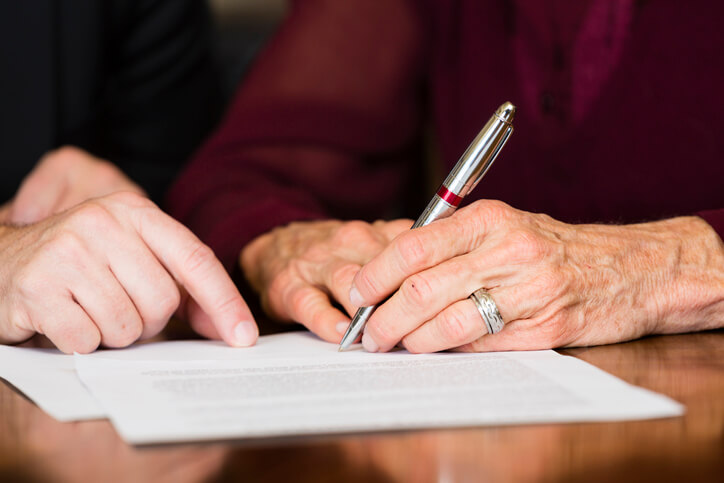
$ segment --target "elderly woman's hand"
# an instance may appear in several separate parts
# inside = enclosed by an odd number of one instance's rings
[[[452,217],[401,234],[355,275],[349,301],[356,307],[382,303],[368,321],[362,343],[368,351],[387,351],[400,342],[411,352],[427,352],[451,349],[474,351],[541,349],[564,346],[604,344],[632,339],[646,334],[680,332],[721,326],[724,319],[724,251],[721,240],[707,223],[696,217],[683,217],[657,222],[621,226],[564,224],[545,215],[523,212],[497,201],[479,201],[458,211]],[[488,289],[506,323],[501,332],[488,335],[480,314],[468,295],[480,288]]]
[[[371,224],[359,221],[347,222],[328,220],[320,221],[299,222],[278,228],[255,239],[242,252],[240,262],[246,276],[253,288],[260,293],[265,312],[278,320],[299,322],[324,339],[331,342],[339,342],[350,321],[350,317],[358,308],[351,304],[348,297],[352,281],[362,265],[374,257],[399,233],[410,229],[412,220],[381,221]],[[334,301],[343,308],[347,315],[334,306]]]

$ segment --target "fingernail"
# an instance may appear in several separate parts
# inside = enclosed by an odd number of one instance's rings
[[[379,349],[379,347],[369,334],[365,333],[364,334],[362,338],[362,344],[364,349],[368,352],[377,352]]]
[[[349,322],[340,322],[336,324],[336,331],[341,334],[344,334],[347,330],[350,324]]]
[[[349,297],[350,295],[350,300],[351,304],[355,306],[360,307],[364,306],[365,302],[357,288],[353,285],[350,290]]]
[[[247,347],[253,345],[256,341],[258,334],[256,326],[253,322],[243,321],[238,324],[234,329],[234,338],[237,346],[243,347]]]

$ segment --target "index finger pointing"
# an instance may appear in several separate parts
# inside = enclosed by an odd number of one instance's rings
[[[133,217],[136,230],[151,250],[176,280],[185,287],[189,294],[209,318],[224,341],[233,346],[248,346],[254,344],[259,334],[251,312],[224,268],[211,249],[200,241],[191,231],[154,206],[150,209],[143,209],[138,211],[142,215]]]

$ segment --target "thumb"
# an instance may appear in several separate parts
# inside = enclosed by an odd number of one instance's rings
[[[56,212],[66,186],[64,180],[49,180],[44,172],[40,170],[30,174],[22,183],[9,210],[7,221],[20,224],[29,224],[37,222]]]

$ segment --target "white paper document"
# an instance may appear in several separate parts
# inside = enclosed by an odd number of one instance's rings
[[[668,398],[628,384],[580,360],[550,351],[475,354],[448,353],[416,355],[400,352],[373,354],[360,350],[338,353],[336,345],[323,342],[306,332],[262,337],[254,348],[234,349],[217,342],[202,341],[166,342],[139,346],[120,351],[107,351],[75,356],[78,375],[103,407],[124,439],[135,444],[421,428],[577,421],[604,421],[669,417],[683,414],[684,407]]]
[[[50,415],[60,421],[72,421],[105,418],[105,412],[90,393],[81,383],[76,374],[73,356],[64,354],[56,349],[43,349],[12,347],[0,345],[0,377],[8,381]]]

